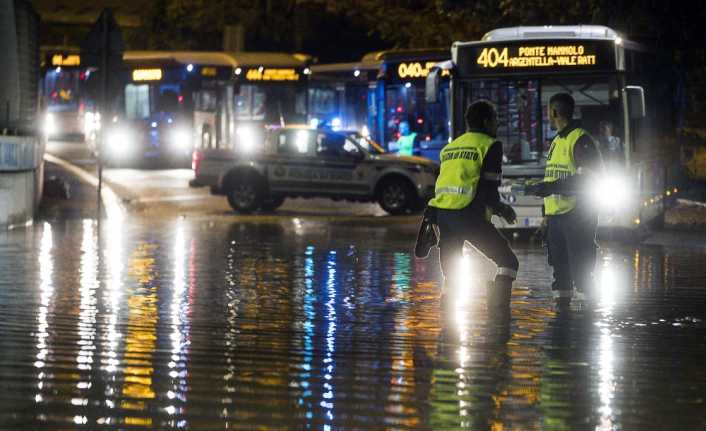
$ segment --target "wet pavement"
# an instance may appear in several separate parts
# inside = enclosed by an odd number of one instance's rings
[[[522,265],[512,298],[512,320],[507,328],[485,312],[484,282],[492,276],[493,267],[474,253],[459,265],[469,283],[453,287],[461,299],[442,306],[437,259],[416,261],[411,253],[414,224],[371,224],[289,217],[258,223],[246,220],[170,218],[154,219],[129,215],[104,219],[49,219],[27,229],[0,233],[0,423],[2,429],[491,429],[706,429],[706,287],[704,242],[603,247],[596,277],[601,293],[598,307],[558,313],[551,306],[549,269],[542,248],[528,243],[514,244]]]

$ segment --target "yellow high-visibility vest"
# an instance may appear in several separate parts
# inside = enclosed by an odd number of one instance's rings
[[[544,182],[552,182],[575,175],[578,171],[574,160],[574,148],[576,143],[581,137],[587,133],[583,128],[576,128],[563,137],[558,134],[552,142],[545,172]],[[545,215],[558,215],[567,213],[574,209],[576,205],[576,197],[572,196],[556,195],[551,195],[544,198]]]
[[[435,197],[429,201],[429,206],[442,209],[462,209],[469,205],[475,198],[484,160],[495,139],[485,133],[469,132],[462,135],[444,147],[440,154],[440,173],[435,184]]]

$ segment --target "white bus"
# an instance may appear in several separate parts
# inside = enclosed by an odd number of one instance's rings
[[[465,132],[464,108],[478,99],[490,100],[496,105],[499,116],[498,138],[503,144],[504,156],[502,198],[513,205],[518,215],[517,224],[509,225],[498,219],[493,221],[501,228],[536,228],[542,221],[542,199],[522,194],[522,185],[529,179],[542,179],[550,144],[556,132],[549,129],[547,102],[555,93],[570,93],[576,101],[575,116],[599,143],[608,169],[603,182],[596,185],[594,200],[600,211],[600,225],[632,229],[660,219],[676,192],[669,168],[679,155],[668,136],[674,131],[671,107],[670,76],[660,68],[656,56],[638,44],[624,39],[614,30],[603,26],[583,25],[502,28],[489,32],[479,41],[453,43],[451,50],[451,61],[441,64],[427,77],[427,100],[433,103],[441,71],[451,71],[451,133],[454,138]]]

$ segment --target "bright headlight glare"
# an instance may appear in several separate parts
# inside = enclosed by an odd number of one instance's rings
[[[126,130],[118,128],[110,131],[107,135],[106,141],[108,147],[107,150],[114,153],[119,150],[126,148],[130,144],[129,140],[130,138],[128,133]]]
[[[628,206],[631,199],[630,187],[628,180],[624,176],[608,174],[597,179],[591,193],[592,200],[595,206],[601,210],[617,210],[622,209]]]
[[[172,140],[174,145],[180,149],[189,149],[191,146],[191,135],[187,129],[177,129],[172,132]]]
[[[255,132],[251,126],[241,126],[236,129],[236,134],[238,143],[237,147],[241,152],[248,153],[252,152],[255,148]]]
[[[50,113],[47,113],[45,117],[44,126],[44,131],[47,136],[55,134],[57,130],[56,122],[54,114]]]

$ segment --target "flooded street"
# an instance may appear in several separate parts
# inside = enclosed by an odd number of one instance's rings
[[[596,279],[602,291],[598,308],[558,314],[552,308],[549,270],[543,248],[522,242],[515,245],[521,267],[512,298],[512,321],[507,331],[486,314],[484,285],[495,269],[481,257],[472,254],[463,267],[471,282],[457,288],[462,299],[442,308],[437,257],[418,262],[412,255],[415,225],[345,223],[295,218],[266,223],[201,220],[146,220],[129,218],[38,222],[33,228],[0,233],[0,429],[459,429],[704,429],[706,425],[706,323],[706,247],[650,245],[602,248]]]

